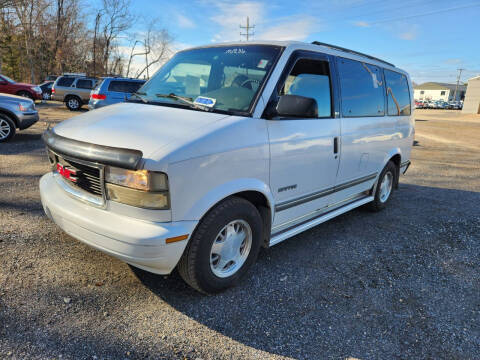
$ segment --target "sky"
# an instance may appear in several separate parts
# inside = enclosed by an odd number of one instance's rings
[[[245,25],[247,15],[255,26],[253,40],[296,40],[310,42],[316,40],[341,46],[379,57],[409,72],[413,81],[420,83],[430,81],[455,83],[459,68],[467,69],[462,72],[461,82],[480,74],[480,0],[426,0],[420,1],[406,0],[400,1],[378,0],[316,0],[246,1],[178,0],[172,1],[132,0],[132,9],[138,19],[131,31],[143,31],[147,22],[155,19],[160,27],[166,28],[173,37],[175,49],[220,42],[241,40],[239,24]]]

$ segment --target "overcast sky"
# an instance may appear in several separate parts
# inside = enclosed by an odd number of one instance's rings
[[[246,1],[178,0],[174,1],[132,0],[132,8],[139,18],[135,26],[141,32],[142,23],[157,17],[162,26],[168,29],[175,39],[177,48],[219,42],[240,40],[239,24],[245,25],[247,15],[255,26],[253,39],[311,41],[316,40],[349,48],[382,58],[408,71],[415,82],[420,83],[428,81],[455,82],[458,68],[466,68],[461,77],[463,81],[480,73],[480,0],[425,0],[421,1],[351,0],[322,1],[316,0]]]

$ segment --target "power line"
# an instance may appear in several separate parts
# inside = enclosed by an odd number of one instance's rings
[[[250,25],[249,19],[248,15],[247,17],[246,26],[241,26],[243,25],[238,26],[241,27],[239,28],[245,30],[245,33],[242,33],[242,31],[240,31],[240,36],[245,36],[247,42],[248,41],[249,41],[250,36],[252,36],[254,35],[254,31],[250,32],[250,29],[254,29],[255,27],[255,25]]]

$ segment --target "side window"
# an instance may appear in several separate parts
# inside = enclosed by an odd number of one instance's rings
[[[385,115],[385,108],[384,87],[381,69],[376,66],[353,60],[342,58],[338,58],[338,64],[341,89],[342,109],[342,113],[344,117],[354,117],[381,116]]]
[[[70,87],[73,83],[75,79],[76,78],[68,77],[63,77],[59,79],[56,84],[58,86],[66,87]]]
[[[312,98],[316,100],[318,107],[318,117],[332,117],[332,111],[330,77],[329,66],[328,62],[324,61],[308,59],[299,59],[296,63],[291,72],[288,76],[280,91],[280,95],[297,95]]]
[[[79,79],[78,81],[77,79],[76,87],[82,89],[92,89],[93,87],[92,81],[91,80],[83,79]]]
[[[137,91],[143,83],[139,82],[127,81],[121,81],[115,80],[110,82],[108,89],[108,91],[119,92],[128,93],[132,93]]]
[[[410,94],[407,79],[405,75],[388,70],[384,70],[387,90],[387,96],[388,112],[387,112],[389,116],[410,115],[411,113]]]
[[[127,92],[129,93],[133,93],[138,91],[138,89],[145,83],[141,82],[128,82],[127,88]]]

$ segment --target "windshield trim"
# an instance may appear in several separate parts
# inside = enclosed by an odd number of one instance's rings
[[[260,88],[259,88],[255,97],[251,103],[250,107],[247,113],[249,117],[253,117],[253,112],[257,105],[259,100],[262,95],[267,84],[278,63],[278,62],[282,55],[286,47],[285,46],[269,45],[262,45],[262,46],[279,48],[279,51],[276,58],[274,60],[273,65],[270,69],[270,70],[265,76],[262,83]]]

